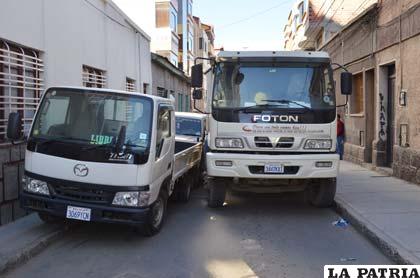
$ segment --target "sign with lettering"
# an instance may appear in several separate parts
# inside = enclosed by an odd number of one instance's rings
[[[324,278],[403,278],[420,278],[420,265],[414,265],[410,266],[406,265],[325,265],[324,268]]]

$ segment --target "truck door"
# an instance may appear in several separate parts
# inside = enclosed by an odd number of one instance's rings
[[[172,166],[174,151],[174,140],[173,138],[175,133],[172,126],[173,108],[169,106],[165,105],[160,105],[158,111],[157,124],[156,147],[156,167],[154,167],[154,177],[159,178],[162,174],[167,172],[171,170]]]

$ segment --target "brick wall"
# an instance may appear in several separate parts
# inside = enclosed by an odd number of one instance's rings
[[[19,145],[5,145],[0,147],[0,165],[1,163],[0,171],[0,225],[6,224],[26,215],[26,212],[20,208],[19,200],[19,194],[21,187],[21,182],[24,171],[24,159],[25,147],[24,143]]]

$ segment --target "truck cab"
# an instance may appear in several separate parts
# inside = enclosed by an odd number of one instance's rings
[[[130,92],[102,89],[67,87],[52,87],[44,93],[28,136],[25,157],[25,170],[21,196],[22,207],[30,211],[37,211],[41,219],[47,222],[65,218],[86,221],[129,224],[140,228],[146,235],[153,235],[160,231],[163,224],[167,200],[174,190],[175,183],[181,187],[178,191],[187,190],[179,180],[198,164],[201,156],[201,144],[193,143],[177,146],[175,139],[175,118],[172,100]],[[15,140],[20,138],[19,130],[21,125],[20,114],[13,113],[9,116],[8,129],[8,138]]]
[[[339,163],[339,157],[336,152],[336,108],[335,89],[330,58],[326,52],[255,52],[249,51],[241,52],[221,51],[213,61],[211,88],[208,88],[209,130],[207,160],[207,173],[209,177],[209,206],[216,207],[223,205],[227,188],[243,191],[264,192],[306,191],[313,205],[322,207],[331,205],[334,199]],[[193,86],[199,88],[202,81],[202,65],[196,65],[193,69]],[[350,74],[343,74],[342,79],[343,92],[349,95]],[[193,93],[196,100],[202,96],[198,89]]]

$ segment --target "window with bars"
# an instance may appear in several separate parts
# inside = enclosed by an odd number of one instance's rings
[[[22,118],[23,131],[26,135],[30,128],[38,104],[43,90],[43,62],[38,51],[25,47],[20,46],[0,39],[0,141],[4,141],[6,135],[8,115],[12,112],[18,112]]]
[[[168,96],[168,90],[165,90],[167,89],[161,87],[157,87],[157,96],[165,98],[169,97]]]
[[[88,66],[84,65],[83,66],[82,78],[83,80],[83,86],[87,87],[98,88],[105,88],[107,79],[106,80],[106,75],[105,71]]]
[[[126,80],[126,91],[131,92],[135,92],[136,90],[136,84],[135,80],[127,77]]]
[[[183,94],[179,93],[178,92],[178,97],[177,101],[178,107],[177,111],[182,112],[183,110]]]

